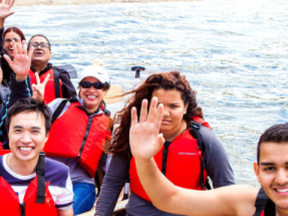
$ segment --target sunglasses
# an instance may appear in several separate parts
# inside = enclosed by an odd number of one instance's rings
[[[96,89],[102,89],[104,88],[104,84],[100,82],[91,83],[89,82],[82,82],[78,84],[80,85],[79,86],[83,88],[90,88],[92,86]]]

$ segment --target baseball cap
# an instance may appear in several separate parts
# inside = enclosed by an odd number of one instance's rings
[[[110,83],[109,76],[107,72],[102,66],[96,65],[88,65],[90,66],[86,66],[81,73],[80,76],[79,82],[81,82],[84,78],[89,77],[93,77],[97,79],[102,83]]]

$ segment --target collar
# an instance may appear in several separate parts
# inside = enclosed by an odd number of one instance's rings
[[[50,63],[48,63],[46,67],[39,73],[39,76],[45,73],[49,70],[53,68],[53,65]],[[36,71],[31,65],[30,69],[31,67],[31,69],[35,74]]]

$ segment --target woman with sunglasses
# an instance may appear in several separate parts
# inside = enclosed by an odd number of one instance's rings
[[[139,113],[142,100],[146,99],[150,102],[153,97],[157,97],[159,102],[164,105],[164,115],[160,129],[166,142],[163,148],[159,151],[155,157],[158,167],[167,178],[180,187],[193,189],[204,190],[204,185],[206,181],[206,176],[210,177],[215,188],[227,185],[235,184],[234,175],[224,148],[220,141],[209,127],[209,125],[203,118],[203,112],[197,103],[195,91],[191,89],[190,85],[186,78],[175,70],[174,72],[154,74],[149,76],[144,83],[134,90],[125,94],[135,94],[127,102],[124,108],[115,115],[114,119],[114,123],[119,125],[115,130],[109,149],[113,156],[111,160],[103,182],[98,200],[96,206],[96,216],[111,215],[125,182],[129,177],[131,191],[128,203],[126,206],[127,215],[157,215],[166,216],[175,215],[157,209],[151,202],[144,190],[138,177],[129,145],[129,132],[131,121],[131,108],[136,107]],[[190,129],[191,124],[198,126],[199,130]],[[140,115],[140,119],[145,117]]]
[[[106,141],[110,139],[110,118],[105,109],[104,97],[110,87],[108,74],[103,67],[96,65],[91,65],[84,68],[80,75],[79,90],[79,97],[75,97],[71,99],[56,99],[49,104],[52,114],[52,125],[48,140],[45,145],[44,152],[53,159],[61,162],[69,167],[72,182],[73,186],[74,198],[73,210],[75,215],[88,211],[93,207],[96,197],[94,179],[95,173],[101,157],[105,156],[103,151]]]
[[[4,27],[5,19],[14,13],[15,12],[10,12],[10,8],[14,5],[15,0],[9,0],[7,1],[2,1],[0,4],[0,55],[2,56],[1,61],[1,67],[3,71],[3,81],[7,83],[8,84],[10,80],[10,76],[13,72],[9,65],[3,56],[5,54],[6,54],[13,60],[16,52],[13,48],[12,41],[15,41],[16,47],[20,47],[22,41],[25,41],[25,37],[23,33],[19,28],[15,27],[10,27],[4,30]]]

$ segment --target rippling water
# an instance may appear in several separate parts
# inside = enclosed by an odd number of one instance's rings
[[[77,6],[50,6],[16,7],[12,8],[16,13],[5,21],[7,26],[16,25],[23,30],[28,40],[33,34],[40,33],[46,35],[52,44],[53,57],[51,61],[54,65],[71,64],[79,71],[95,59],[102,59],[111,76],[112,84],[122,85],[125,91],[131,89],[134,84],[134,74],[130,70],[131,66],[140,65],[146,67],[147,71],[141,74],[143,79],[153,72],[176,70],[183,72],[188,78],[194,89],[198,91],[198,99],[205,113],[205,119],[209,121],[215,132],[221,139],[229,155],[238,183],[247,183],[253,185],[257,185],[252,163],[256,158],[256,144],[260,134],[268,127],[276,123],[286,122],[288,118],[287,87],[288,29],[288,2],[283,0],[228,0],[206,0],[193,2],[137,3],[108,4]],[[123,103],[108,105],[113,113],[123,106]]]

